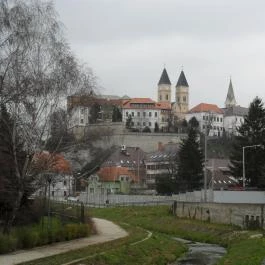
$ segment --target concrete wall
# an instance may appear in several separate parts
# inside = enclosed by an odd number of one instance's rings
[[[241,191],[213,190],[207,190],[206,193],[207,202],[226,203],[237,203],[242,204],[240,203],[249,204],[265,204],[265,191]],[[204,190],[200,190],[202,191],[196,191],[183,193],[181,194],[173,195],[173,198],[178,201],[200,202],[204,201]]]
[[[250,204],[216,203],[210,203],[188,202],[175,202],[173,210],[178,217],[182,217],[195,219],[217,223],[232,224],[237,225],[244,228],[254,228],[258,227],[265,228],[264,223],[264,217],[265,219],[264,210],[264,204]]]

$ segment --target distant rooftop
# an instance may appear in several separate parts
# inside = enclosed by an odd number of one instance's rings
[[[193,113],[206,112],[212,112],[216,113],[223,114],[223,110],[218,107],[217,105],[213,104],[204,103],[200,103],[200,104],[196,106],[189,111],[189,113]]]
[[[224,115],[227,116],[246,116],[248,113],[248,108],[239,106],[234,106],[226,108],[222,109],[224,110]]]

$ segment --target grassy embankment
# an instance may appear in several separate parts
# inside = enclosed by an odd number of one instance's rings
[[[112,264],[167,264],[175,260],[185,251],[186,247],[172,240],[172,236],[176,236],[202,242],[216,243],[228,247],[228,254],[220,261],[219,265],[260,265],[265,256],[265,238],[251,239],[250,235],[254,233],[250,231],[242,231],[236,227],[226,225],[205,223],[194,220],[179,219],[168,214],[168,207],[156,206],[158,207],[131,207],[117,208],[95,209],[91,210],[91,215],[97,217],[108,219],[117,223],[123,227],[130,233],[128,237],[109,243],[88,247],[79,251],[75,251],[42,260],[24,264],[43,264],[61,264],[83,257],[88,257],[81,262],[83,264],[95,264],[99,265]],[[146,237],[147,233],[144,229],[151,230],[153,234],[150,239],[144,241],[134,245],[131,244],[140,240]]]

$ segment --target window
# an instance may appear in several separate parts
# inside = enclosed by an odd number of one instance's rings
[[[219,122],[219,117],[217,117],[217,122]]]
[[[216,121],[216,117],[214,115],[214,121]]]
[[[216,130],[216,126],[214,126],[214,130]]]
[[[90,193],[94,193],[94,188],[90,188]]]
[[[82,118],[80,121],[81,125],[82,124],[84,123],[84,119]]]
[[[140,126],[140,122],[137,122],[137,125]]]
[[[146,124],[147,123],[143,122],[143,126],[146,126]]]
[[[131,125],[134,126],[134,122],[131,122]]]
[[[149,123],[149,127],[153,126],[152,125],[150,121]]]
[[[160,95],[159,99],[160,97],[160,100],[162,100],[162,96]]]
[[[205,116],[205,119],[208,120],[208,116]]]
[[[203,129],[205,129],[205,125],[203,125]]]
[[[146,112],[143,112],[143,117],[147,116],[146,115]]]
[[[84,114],[84,110],[85,112],[84,108],[81,108],[81,114]]]
[[[220,122],[224,121],[222,120],[224,119],[220,118]]]
[[[183,96],[183,102],[186,102],[186,96]]]
[[[168,95],[166,95],[166,100],[168,100]]]
[[[128,112],[126,112],[126,117],[128,117]]]
[[[180,102],[180,97],[177,97],[177,102]]]
[[[132,112],[132,117],[134,117],[134,112]]]
[[[155,117],[157,117],[157,112],[155,112]]]
[[[149,112],[149,117],[152,117],[152,112]]]
[[[64,187],[65,186],[67,185],[67,181],[65,179],[63,182]]]
[[[137,116],[140,117],[140,112],[137,112]]]
[[[205,120],[205,116],[203,116],[203,120]]]

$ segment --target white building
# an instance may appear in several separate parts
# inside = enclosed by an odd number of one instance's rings
[[[168,126],[168,118],[171,112],[171,104],[168,102],[161,102],[157,103],[149,98],[134,98],[125,102],[122,107],[122,114],[124,124],[130,116],[132,121],[130,126],[133,128],[139,129],[141,132],[145,127],[149,127],[153,132],[156,126],[156,122],[160,130]]]
[[[223,110],[218,107],[218,106],[214,104],[200,103],[200,104],[191,109],[186,115],[186,120],[188,121],[193,117],[195,117],[199,123],[199,128],[201,132],[206,132],[206,130],[208,131],[208,135],[211,136],[222,136],[222,135],[224,131],[224,115]]]
[[[244,122],[245,117],[248,113],[248,108],[243,107],[239,106],[236,105],[236,99],[235,99],[233,87],[231,79],[230,79],[228,91],[225,103],[225,108],[223,109],[224,113],[224,126],[225,132],[229,135],[238,135],[237,128],[241,126]]]
[[[248,108],[237,106],[234,106],[224,109],[224,126],[225,132],[229,135],[238,135],[237,128],[239,128],[244,122],[245,117],[248,113]]]

